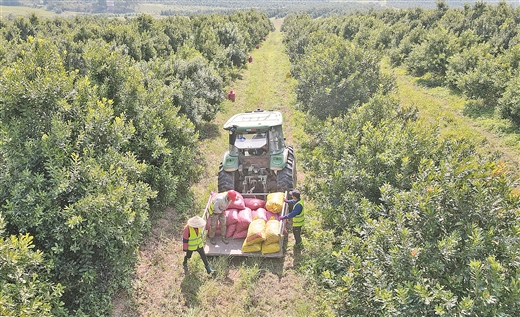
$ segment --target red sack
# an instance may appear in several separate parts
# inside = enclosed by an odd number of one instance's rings
[[[228,225],[227,228],[226,234],[226,238],[229,238],[234,235],[234,234],[236,230],[236,224],[231,224],[233,225]]]
[[[268,219],[267,215],[267,211],[263,208],[259,208],[257,209],[252,211],[252,217],[253,219],[258,218],[263,219],[265,221],[269,220]]]
[[[238,213],[237,231],[247,230],[248,227],[252,220],[252,213],[251,209],[247,208],[243,209],[245,210],[240,210]]]
[[[242,210],[246,208],[243,196],[240,193],[236,192],[236,197],[235,201],[232,201],[230,205],[229,204],[228,209],[235,209]]]
[[[226,218],[226,223],[229,225],[236,224],[238,221],[238,210],[236,209],[228,209],[224,211]]]
[[[246,229],[247,230],[238,231],[237,229],[233,235],[233,239],[242,239],[247,237],[248,230]]]
[[[247,207],[251,209],[251,210],[255,210],[259,208],[265,208],[265,201],[261,199],[253,198],[244,198],[245,207]]]

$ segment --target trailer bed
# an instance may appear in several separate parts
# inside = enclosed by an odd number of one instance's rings
[[[280,238],[280,251],[275,253],[262,254],[261,252],[242,253],[241,249],[245,239],[228,239],[229,243],[227,244],[223,243],[219,236],[216,236],[217,245],[211,244],[207,238],[204,250],[207,256],[220,256],[224,255],[231,256],[259,257],[274,258],[279,258],[283,257],[283,237]]]
[[[241,251],[245,238],[237,239],[228,238],[229,243],[225,244],[221,239],[221,236],[215,235],[216,245],[211,244],[208,237],[204,246],[204,250],[207,256],[235,256],[254,257],[277,258],[281,258],[284,256],[283,249],[285,226],[285,222],[281,220],[279,236],[280,252],[263,254],[260,252],[252,252],[250,253]],[[203,215],[203,219],[207,219],[209,215],[208,210],[209,204],[212,202],[210,197]],[[266,197],[268,193],[258,194],[247,194],[241,193],[242,196],[262,196]],[[287,204],[284,204],[280,214],[283,216],[287,214]],[[204,229],[203,236],[206,233]],[[288,196],[286,192],[284,196]]]

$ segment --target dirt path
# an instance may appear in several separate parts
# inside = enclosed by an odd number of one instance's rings
[[[181,240],[182,230],[187,215],[179,215],[171,208],[154,225],[153,234],[139,252],[140,258],[131,287],[133,295],[117,294],[113,317],[136,316],[312,316],[320,301],[317,287],[306,280],[299,270],[302,254],[294,254],[292,248],[294,241],[289,234],[285,258],[279,259],[210,257],[211,266],[219,272],[215,278],[206,274],[199,256],[195,254],[189,263],[189,270],[186,275],[182,267],[183,256]],[[207,156],[204,175],[201,182],[192,187],[198,198],[193,214],[200,214],[211,191],[216,191],[218,166],[226,146],[227,136],[221,127],[231,114],[260,108],[281,111],[284,115],[284,126],[288,144],[298,147],[293,141],[298,133],[299,115],[292,110],[294,99],[294,83],[288,74],[291,65],[283,52],[282,34],[278,31],[282,21],[274,21],[278,30],[270,34],[257,50],[252,51],[253,61],[242,74],[242,78],[231,85],[236,95],[236,102],[225,101],[221,112],[213,124],[206,127],[203,132],[202,150]],[[299,171],[298,177],[300,184],[304,176]]]

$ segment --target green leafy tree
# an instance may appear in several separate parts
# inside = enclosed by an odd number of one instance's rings
[[[381,88],[385,91],[389,91],[392,87],[392,81],[381,73],[379,63],[379,55],[373,51],[362,49],[335,36],[330,36],[327,40],[312,47],[301,60],[296,63],[298,84],[297,85],[297,98],[303,111],[307,111],[318,118],[335,117],[344,113],[350,108],[365,102]]]
[[[43,253],[38,250],[34,250],[33,237],[27,234],[17,236],[11,235],[6,235],[4,219],[0,214],[0,314],[3,316],[18,316],[22,317],[39,316],[45,317],[66,316],[66,312],[60,299],[64,289],[61,285],[50,282],[49,277],[49,271],[51,264],[45,260]]]
[[[436,128],[414,119],[414,111],[402,109],[395,103],[379,97],[341,117],[327,121],[323,128],[310,134],[317,136],[305,143],[304,166],[310,177],[304,189],[314,194],[324,220],[324,232],[314,233],[327,242],[315,247],[309,246],[311,255],[307,269],[314,272],[328,290],[327,294],[340,316],[409,316],[451,316],[455,315],[510,316],[520,313],[518,302],[520,293],[518,255],[518,206],[520,196],[506,169],[489,158],[478,155],[475,146],[468,140],[452,138],[444,139],[432,132]]]
[[[501,117],[511,120],[516,126],[520,126],[520,81],[517,74],[516,76],[512,76],[512,78],[507,84],[503,95],[498,101],[498,110]]]
[[[459,47],[455,36],[442,28],[436,28],[428,33],[423,42],[419,45],[413,48],[405,62],[406,68],[415,76],[422,76],[430,72],[436,79],[444,80],[448,65],[448,59],[459,51]]]

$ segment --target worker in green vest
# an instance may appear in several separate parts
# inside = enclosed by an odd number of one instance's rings
[[[183,236],[183,251],[186,252],[184,259],[183,264],[184,269],[187,269],[188,264],[187,262],[191,257],[194,251],[198,252],[205,266],[207,273],[212,274],[216,272],[210,266],[206,255],[204,249],[203,250],[204,245],[202,237],[202,232],[207,222],[202,218],[198,216],[194,216],[188,220],[187,224],[184,229]]]
[[[304,204],[300,197],[300,193],[297,189],[290,192],[291,199],[289,200],[284,198],[284,202],[291,204],[293,207],[292,211],[288,214],[284,216],[280,217],[280,220],[293,219],[292,228],[294,239],[295,237],[295,248],[303,248],[301,236],[301,231],[304,224]]]

